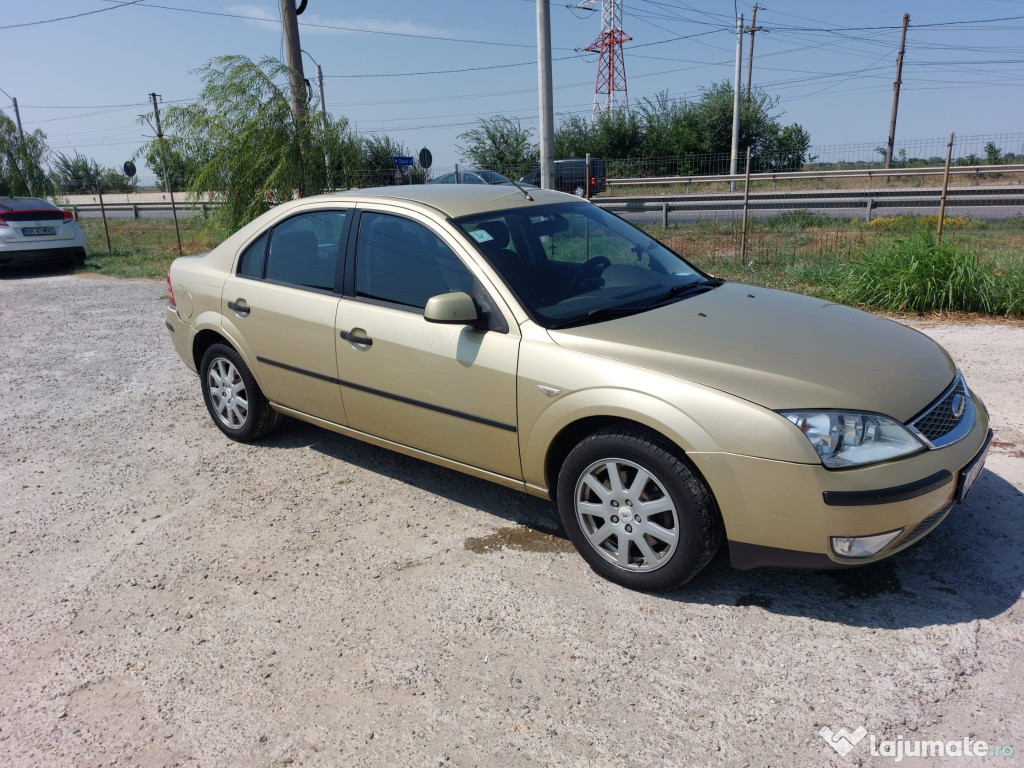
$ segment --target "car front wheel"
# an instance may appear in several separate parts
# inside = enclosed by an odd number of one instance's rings
[[[214,422],[228,437],[241,442],[255,441],[268,434],[279,423],[280,415],[271,408],[241,356],[232,348],[223,344],[212,344],[205,353],[200,366],[200,374],[204,400]]]
[[[557,498],[561,521],[576,549],[596,572],[614,582],[630,588],[656,591],[670,589],[691,579],[710,562],[720,544],[723,531],[708,488],[673,445],[651,431],[623,426],[604,429],[584,439],[570,452],[559,474]]]

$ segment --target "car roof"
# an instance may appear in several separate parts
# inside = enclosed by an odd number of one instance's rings
[[[42,199],[29,197],[22,197],[0,196],[0,209],[11,211],[28,210],[53,209],[59,210],[57,207],[48,201]]]
[[[356,189],[292,201],[295,205],[319,200],[343,202],[367,202],[392,200],[421,205],[453,218],[494,211],[556,203],[579,202],[579,198],[556,191],[531,188],[527,190],[532,200],[528,200],[520,190],[513,186],[505,185],[443,184],[419,184],[413,185]]]

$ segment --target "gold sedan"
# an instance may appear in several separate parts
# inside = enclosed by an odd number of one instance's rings
[[[467,185],[434,185],[353,191],[286,202],[246,225],[206,256],[178,258],[170,267],[166,325],[178,354],[197,374],[213,422],[234,441],[258,440],[275,428],[282,414],[557,502],[562,524],[578,551],[599,574],[628,587],[657,590],[679,586],[706,566],[725,538],[733,566],[837,567],[878,561],[910,545],[938,526],[979,476],[991,437],[987,413],[942,347],[914,330],[851,308],[793,294],[714,279],[630,224],[583,200],[556,192]]]

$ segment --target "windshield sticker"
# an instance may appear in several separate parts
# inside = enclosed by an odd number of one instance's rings
[[[494,239],[489,233],[483,230],[474,230],[469,234],[479,243],[484,243],[490,241]]]

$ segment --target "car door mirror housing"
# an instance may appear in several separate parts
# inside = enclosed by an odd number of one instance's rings
[[[475,302],[471,296],[464,292],[453,292],[433,296],[427,302],[423,313],[424,319],[430,322],[448,324],[465,324],[476,325],[480,319]]]

